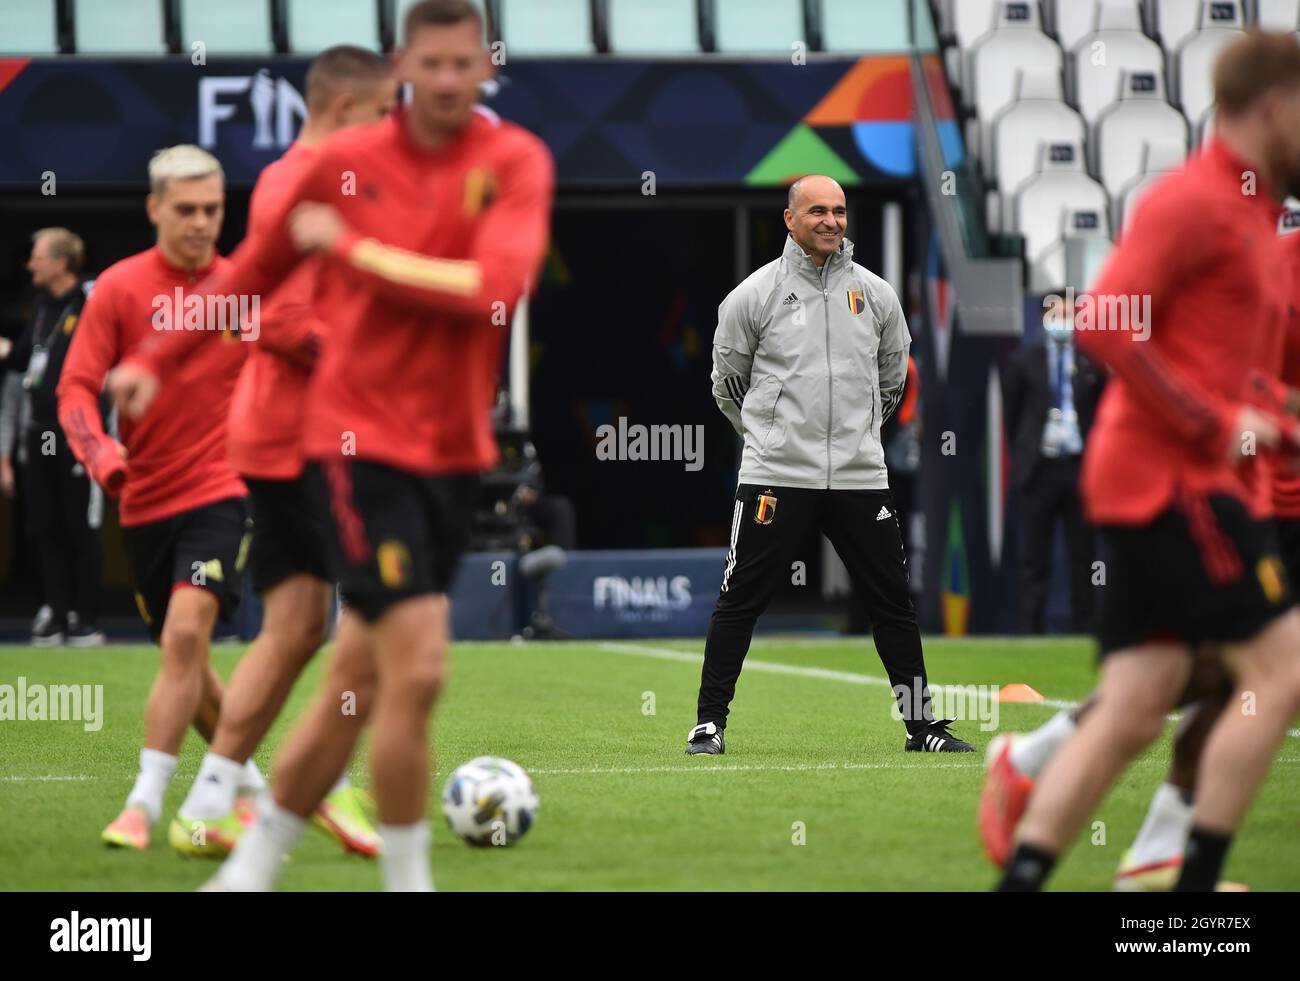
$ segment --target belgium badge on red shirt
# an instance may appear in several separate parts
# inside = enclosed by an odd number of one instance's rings
[[[777,503],[777,499],[769,489],[757,497],[754,519],[756,523],[763,525],[770,524],[774,518]]]
[[[851,312],[855,315],[861,314],[865,308],[865,295],[863,291],[859,290],[849,290],[847,294],[848,305]]]

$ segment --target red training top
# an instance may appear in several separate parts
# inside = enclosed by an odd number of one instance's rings
[[[1283,237],[1281,242],[1291,280],[1291,290],[1285,334],[1281,347],[1280,380],[1292,388],[1300,388],[1300,232],[1293,232]],[[1273,469],[1273,502],[1275,514],[1280,518],[1300,518],[1300,475],[1281,465],[1275,465]]]
[[[264,479],[292,479],[300,473],[303,465],[301,438],[306,399],[313,365],[326,327],[312,305],[320,261],[310,257],[298,265],[260,308],[257,341],[249,345],[248,357],[235,387],[229,423],[228,450],[231,463],[239,474]],[[264,235],[273,230],[271,224],[284,209],[284,202],[316,159],[316,150],[294,142],[280,159],[267,166],[259,177],[250,200],[248,236]]]
[[[206,293],[265,294],[277,286],[299,260],[287,228],[288,213],[301,201],[332,204],[351,228],[324,257],[314,307],[328,322],[327,338],[311,382],[304,428],[306,457],[325,460],[351,455],[423,475],[480,472],[497,462],[497,450],[489,419],[510,312],[537,271],[545,252],[554,182],[553,160],[542,142],[522,128],[478,113],[460,135],[436,150],[425,149],[409,138],[407,111],[400,109],[384,121],[339,132],[325,142],[293,192],[286,195],[264,234],[249,236],[232,257],[232,267],[203,286]],[[177,331],[149,346],[139,358],[159,374],[205,335]]]
[[[1260,499],[1228,461],[1229,444],[1251,372],[1267,366],[1269,341],[1285,311],[1290,278],[1277,276],[1280,252],[1276,229],[1280,208],[1246,165],[1217,138],[1189,162],[1154,186],[1141,201],[1130,225],[1111,254],[1090,296],[1076,315],[1076,343],[1085,354],[1109,366],[1117,377],[1105,390],[1085,453],[1080,489],[1088,519],[1095,524],[1135,525],[1149,522],[1181,493],[1225,492],[1237,496],[1262,518]]]
[[[229,497],[245,495],[246,489],[225,456],[226,423],[231,394],[245,352],[233,333],[214,335],[185,365],[166,377],[151,409],[140,421],[119,418],[120,438],[128,453],[120,509],[121,525],[130,527],[159,520]],[[98,402],[107,372],[145,341],[161,335],[154,326],[161,312],[174,310],[177,296],[195,303],[194,288],[213,273],[220,273],[229,261],[216,256],[209,266],[190,272],[172,265],[157,246],[113,264],[98,277],[79,321],[58,386],[59,419],[74,454],[96,477],[118,456],[114,442],[103,430]],[[178,323],[184,308],[173,315]]]

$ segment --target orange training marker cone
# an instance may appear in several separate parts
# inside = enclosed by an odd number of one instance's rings
[[[998,697],[998,702],[1041,702],[1045,700],[1043,695],[1028,685],[1020,683],[1001,686]]]

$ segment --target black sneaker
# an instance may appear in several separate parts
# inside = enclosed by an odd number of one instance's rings
[[[66,642],[68,646],[80,648],[102,646],[105,642],[105,635],[94,624],[83,623],[77,613],[70,611],[68,615]]]
[[[694,727],[688,735],[688,746],[685,752],[689,755],[721,755],[725,753],[723,730],[719,728],[711,721]]]
[[[61,646],[64,642],[64,626],[60,619],[55,616],[51,608],[47,605],[42,606],[32,624],[31,633],[31,642],[34,647],[50,647]]]
[[[975,746],[956,737],[947,729],[955,720],[939,720],[929,724],[926,728],[907,738],[905,745],[905,751],[934,752],[975,752]]]

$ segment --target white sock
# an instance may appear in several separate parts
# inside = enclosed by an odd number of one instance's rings
[[[257,796],[267,789],[266,782],[251,756],[244,765],[239,782],[239,789]]]
[[[256,819],[218,871],[218,880],[229,891],[268,891],[272,890],[285,858],[290,853],[306,826],[304,819],[278,805],[269,793],[259,799]]]
[[[429,853],[430,836],[427,822],[421,821],[414,824],[402,826],[379,825],[379,833],[381,841],[380,860],[385,891],[392,892],[434,892],[430,866]]]
[[[164,795],[177,764],[177,756],[146,748],[141,750],[138,776],[126,802],[126,807],[143,807],[147,812],[151,823],[156,822],[161,815]]]
[[[340,791],[348,789],[351,786],[349,776],[345,771],[331,788],[327,794],[328,796]]]
[[[233,810],[241,779],[245,771],[244,765],[209,751],[203,759],[200,770],[179,812],[180,818],[188,820],[214,820],[224,816]]]
[[[1011,762],[1019,772],[1036,780],[1050,758],[1074,733],[1076,725],[1068,711],[1061,711],[1037,729],[1021,738],[1011,749]]]
[[[1166,860],[1184,854],[1193,819],[1193,806],[1184,801],[1180,789],[1168,783],[1162,783],[1157,789],[1153,797],[1146,817],[1131,848],[1131,860],[1134,864],[1143,865]]]

